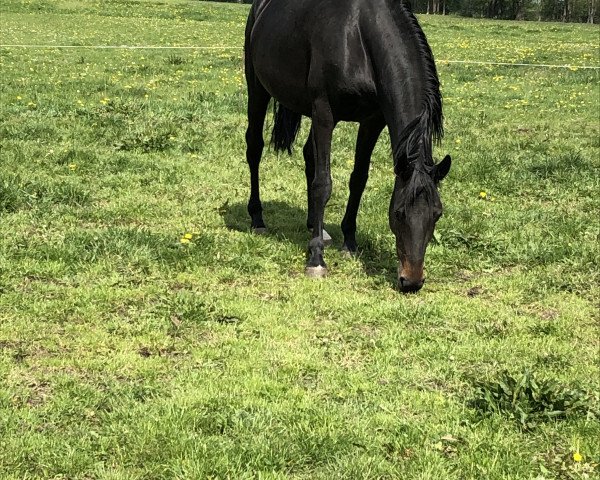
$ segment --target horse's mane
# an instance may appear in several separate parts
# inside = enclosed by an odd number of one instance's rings
[[[406,126],[403,131],[394,155],[396,174],[410,173],[411,178],[403,190],[401,203],[404,207],[412,203],[420,192],[426,191],[426,199],[430,200],[435,186],[432,176],[434,165],[432,154],[432,143],[440,141],[443,136],[442,98],[440,90],[440,84],[433,55],[424,33],[411,9],[409,1],[404,0],[399,2],[399,8],[403,12],[413,34],[414,39],[422,60],[424,89],[420,115]]]

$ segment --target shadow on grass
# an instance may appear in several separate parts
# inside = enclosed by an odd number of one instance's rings
[[[306,227],[306,211],[302,209],[284,202],[276,201],[263,202],[263,213],[267,231],[266,235],[279,241],[286,241],[297,245],[302,249],[307,249],[310,234]],[[359,253],[357,259],[362,263],[364,271],[370,276],[379,277],[392,287],[396,289],[396,273],[397,259],[393,249],[382,248],[378,243],[358,232]],[[236,203],[234,204],[226,204],[219,210],[227,229],[243,232],[250,232],[250,220],[245,203]],[[326,223],[325,227],[333,239],[333,244],[330,248],[341,249],[343,238],[340,226]],[[328,256],[326,251],[326,261],[328,261]]]

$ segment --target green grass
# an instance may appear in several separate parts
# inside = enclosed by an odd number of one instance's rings
[[[325,218],[336,245],[326,251],[331,274],[321,282],[303,278],[306,244],[303,163],[299,149],[290,157],[266,152],[261,171],[268,236],[252,236],[246,212],[249,179],[244,155],[245,105],[241,50],[77,50],[0,48],[0,477],[11,479],[255,478],[550,479],[597,478],[600,459],[598,408],[599,373],[598,262],[599,74],[593,70],[451,65],[442,60],[474,60],[581,65],[598,65],[597,26],[482,21],[422,16],[421,20],[436,56],[445,99],[446,137],[436,156],[452,153],[454,165],[441,190],[446,210],[426,258],[428,282],[418,295],[400,295],[394,288],[396,263],[393,237],[386,223],[393,178],[389,142],[383,137],[375,152],[372,172],[358,220],[361,256],[348,260],[338,251],[357,126],[341,125],[335,132],[333,151],[334,192]],[[241,46],[247,6],[176,1],[6,1],[0,7],[0,44]],[[536,379],[516,401],[502,385],[519,378]],[[525,430],[515,420],[523,409],[534,413]],[[188,246],[179,242],[185,232],[195,232]],[[564,405],[578,391],[578,408]],[[548,415],[560,403],[565,415]]]

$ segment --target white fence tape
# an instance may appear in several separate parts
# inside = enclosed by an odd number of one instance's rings
[[[0,48],[21,48],[44,49],[112,49],[135,50],[242,50],[242,47],[236,46],[139,46],[117,45],[52,45],[30,44],[3,44]],[[435,62],[442,65],[447,64],[480,65],[495,66],[531,67],[546,68],[567,68],[572,70],[579,69],[599,70],[600,66],[576,65],[537,64],[531,63],[514,63],[500,62],[480,61],[458,60],[439,60]]]

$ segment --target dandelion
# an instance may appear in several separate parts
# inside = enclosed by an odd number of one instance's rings
[[[100,100],[100,102],[101,104],[106,105],[110,102],[110,99],[107,97],[105,97]]]
[[[188,244],[193,241],[194,237],[198,235],[198,233],[196,232],[191,232],[193,233],[187,232],[181,237],[180,242],[182,244]]]
[[[487,197],[487,193],[484,191],[480,191],[479,196],[479,198],[485,200]]]
[[[75,171],[77,168],[77,164],[73,163],[71,164],[69,164],[69,168],[71,171]]]
[[[579,451],[577,451],[573,453],[573,460],[576,462],[581,462],[583,458]]]
[[[18,100],[22,100],[22,97],[18,95],[17,97],[16,95],[16,99]]]

